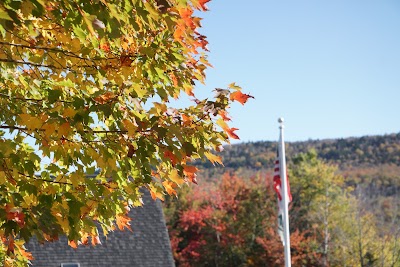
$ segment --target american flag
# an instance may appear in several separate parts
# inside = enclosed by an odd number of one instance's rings
[[[275,161],[274,172],[273,180],[274,190],[276,191],[278,198],[278,205],[279,209],[278,214],[278,232],[282,242],[285,246],[284,242],[283,231],[283,219],[284,205],[282,195],[283,197],[283,192],[281,176],[280,167],[279,157],[279,153],[277,153],[277,157]],[[288,199],[288,203],[292,201],[292,196],[291,196],[289,183],[287,175],[286,174],[287,187]]]

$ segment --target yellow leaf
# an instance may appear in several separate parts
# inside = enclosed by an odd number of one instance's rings
[[[111,169],[116,170],[118,170],[116,164],[116,160],[112,158],[109,158],[107,161],[108,164]]]
[[[77,111],[69,107],[70,108],[66,108],[63,113],[63,116],[66,117],[71,118],[75,116],[77,112]]]
[[[179,185],[183,184],[185,181],[180,175],[179,177],[178,171],[175,169],[171,171],[169,175],[169,179],[175,183]]]
[[[106,166],[106,162],[102,159],[104,158],[100,157],[96,159],[97,162],[97,166],[101,169],[105,168]]]
[[[220,163],[218,164],[223,165],[221,157],[213,154],[209,152],[206,152],[204,153],[208,160],[210,160],[215,166],[215,163]]]
[[[122,120],[122,122],[125,128],[128,132],[128,135],[131,137],[135,136],[135,135],[137,131],[137,125],[135,121],[135,124],[131,121],[127,119],[123,119],[125,120]]]
[[[5,184],[7,181],[6,175],[4,171],[0,171],[0,184]]]
[[[42,122],[40,119],[40,118],[32,116],[29,114],[20,114],[19,116],[21,120],[21,124],[26,125],[27,128],[31,130],[33,129],[37,129],[41,127]]]
[[[36,204],[37,200],[36,196],[32,194],[28,195],[25,195],[23,198],[25,202],[26,206],[27,207],[31,206],[33,203],[33,205]]]
[[[70,180],[74,187],[80,186],[78,185],[83,182],[84,182],[84,180],[83,175],[82,175],[78,173],[75,172],[71,174],[70,179]]]
[[[123,66],[120,71],[120,72],[125,78],[126,79],[133,73],[132,68],[127,66]]]
[[[163,103],[153,102],[154,107],[159,111],[156,113],[160,114],[163,113],[167,111],[167,106]]]
[[[63,217],[60,213],[55,213],[57,214],[53,214],[56,219],[58,223],[66,234],[67,233],[69,232],[69,223],[68,219]]]
[[[72,51],[79,51],[81,47],[81,44],[79,39],[78,38],[74,38],[71,42]]]
[[[95,160],[97,160],[99,157],[99,155],[95,149],[89,148],[87,151],[88,156],[89,156]]]
[[[228,88],[236,90],[241,90],[242,88],[238,86],[234,83],[232,83],[228,85]]]
[[[216,122],[217,126],[218,124],[225,132],[228,128],[229,130],[229,127],[225,121],[221,118],[219,118]]]

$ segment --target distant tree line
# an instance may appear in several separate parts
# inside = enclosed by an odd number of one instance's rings
[[[296,154],[304,153],[314,148],[320,158],[338,166],[340,170],[345,170],[353,167],[362,166],[375,166],[385,164],[392,164],[400,166],[400,133],[380,136],[367,136],[356,138],[347,138],[320,140],[312,140],[297,142],[286,142],[286,152],[289,163]],[[227,146],[221,153],[225,167],[234,169],[241,168],[246,168],[258,170],[271,167],[276,156],[277,142],[265,141],[251,142]],[[197,164],[205,168],[211,168],[213,164],[198,161]]]

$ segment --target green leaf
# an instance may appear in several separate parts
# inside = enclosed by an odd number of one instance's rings
[[[59,90],[51,90],[48,93],[48,97],[50,105],[51,104],[55,102],[59,99],[62,94],[63,93]]]
[[[82,41],[80,42],[84,42],[86,40],[87,32],[85,31],[81,28],[79,26],[73,25],[73,31],[77,37]]]

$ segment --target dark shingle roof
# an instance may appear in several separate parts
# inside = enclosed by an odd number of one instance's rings
[[[109,266],[165,267],[170,267],[175,266],[172,254],[170,243],[160,201],[153,201],[148,193],[143,195],[144,207],[135,208],[131,210],[130,215],[132,219],[131,225],[133,233],[128,230],[109,233],[106,240],[103,236],[101,239],[102,244],[95,247],[89,246],[79,246],[77,250],[67,246],[67,240],[64,236],[59,241],[42,245],[35,241],[30,241],[27,247],[35,259],[32,261],[33,266],[42,267],[59,267],[63,263],[80,263],[80,267]]]

